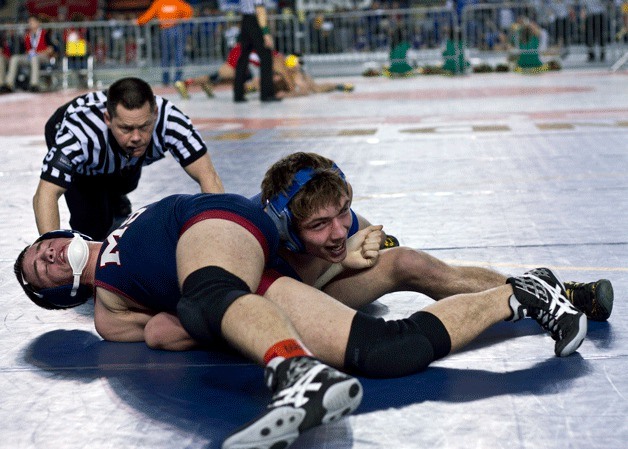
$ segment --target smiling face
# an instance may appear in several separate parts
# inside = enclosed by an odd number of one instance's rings
[[[72,239],[70,238],[54,238],[43,240],[35,243],[27,249],[22,263],[24,280],[36,289],[50,288],[72,283],[73,275],[72,269],[67,258],[68,247]]]
[[[350,210],[351,200],[348,195],[343,195],[338,203],[331,203],[326,206],[320,208],[297,224],[298,234],[305,248],[305,252],[333,263],[341,262],[346,256],[347,250],[346,245],[348,233],[352,223],[352,215]]]
[[[151,104],[147,101],[142,107],[135,109],[127,109],[121,104],[117,105],[115,114],[111,115],[106,111],[104,115],[105,122],[111,131],[114,137],[125,153],[130,158],[142,156],[146,151],[151,140],[157,117],[157,111],[151,108]]]

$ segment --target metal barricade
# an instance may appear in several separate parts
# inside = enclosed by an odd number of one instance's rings
[[[360,73],[364,63],[375,62],[381,65],[390,63],[391,45],[396,41],[402,40],[408,43],[407,62],[413,66],[442,63],[448,48],[464,50],[464,57],[454,60],[504,61],[522,54],[538,51],[540,55],[569,56],[569,60],[584,63],[593,45],[602,48],[609,67],[626,53],[625,17],[622,17],[621,8],[614,0],[604,0],[605,9],[600,18],[590,19],[579,0],[552,0],[554,1],[487,2],[466,5],[458,16],[454,6],[443,6],[402,9],[374,9],[340,12],[320,11],[297,14],[279,14],[268,17],[277,50],[285,54],[300,53],[307,64],[328,68],[327,74],[338,74],[349,68],[350,73]],[[58,64],[51,67],[52,73],[59,72],[64,82],[57,85],[67,86],[72,79],[67,72],[76,71],[87,74],[86,79],[105,85],[117,77],[131,75],[141,76],[152,82],[158,82],[163,51],[159,25],[154,21],[140,28],[133,19],[83,22],[49,23],[41,25],[50,31],[56,43]],[[184,68],[186,77],[205,74],[222,64],[229,50],[236,43],[240,21],[239,16],[230,13],[222,16],[197,17],[183,22],[179,25],[184,36]],[[84,59],[68,56],[65,42],[68,29],[78,30],[86,42],[87,53]],[[11,48],[19,50],[26,25],[0,25],[0,33]],[[521,28],[526,24],[534,24],[539,30],[538,48],[523,48]]]
[[[451,8],[436,7],[432,8],[421,8],[386,10],[376,10],[336,13],[308,13],[303,24],[303,46],[306,61],[355,63],[375,61],[382,62],[388,61],[392,44],[396,41],[404,41],[408,43],[411,51],[408,57],[411,63],[415,64],[437,57],[450,34],[455,20],[455,13]]]
[[[568,55],[572,64],[595,61],[612,63],[624,53],[626,48],[626,41],[618,38],[621,30],[624,25],[620,7],[614,0],[601,0],[602,12],[593,16],[585,7],[585,3],[577,0],[552,0],[542,2],[534,1],[487,3],[467,5],[462,11],[460,18],[461,37],[469,56],[484,60],[495,58],[502,59],[538,53],[541,58],[555,58],[565,61]],[[535,48],[525,45],[530,38],[531,33],[539,41]]]

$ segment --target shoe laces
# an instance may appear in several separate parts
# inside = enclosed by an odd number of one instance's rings
[[[545,329],[549,331],[554,340],[559,340],[562,336],[561,318],[568,314],[572,314],[576,315],[578,312],[571,303],[570,303],[561,295],[552,298],[547,308],[537,308],[530,310],[529,314]]]
[[[528,313],[545,329],[550,332],[551,337],[556,341],[559,337],[559,330],[558,317],[554,316],[552,312],[548,310],[537,309]]]

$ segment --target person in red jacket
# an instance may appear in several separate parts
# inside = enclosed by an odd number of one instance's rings
[[[137,20],[137,25],[143,25],[147,23],[152,19],[156,18],[159,22],[161,34],[160,41],[160,48],[162,72],[162,82],[164,86],[170,85],[170,68],[174,62],[175,69],[174,82],[182,80],[183,70],[185,42],[185,30],[179,21],[189,19],[193,16],[193,10],[190,4],[183,0],[154,0],[148,10],[141,15]]]
[[[24,37],[25,53],[12,55],[9,61],[9,69],[4,84],[0,89],[1,92],[12,92],[14,88],[19,66],[22,64],[30,64],[30,75],[29,90],[35,92],[39,91],[40,66],[49,62],[51,57],[54,56],[55,50],[48,31],[41,28],[41,23],[38,17],[34,16],[30,16],[28,20],[28,30]]]

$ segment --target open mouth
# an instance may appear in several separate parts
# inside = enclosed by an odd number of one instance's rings
[[[65,264],[67,260],[67,254],[68,248],[70,243],[68,243],[60,250],[59,254],[59,258],[61,262]]]
[[[327,247],[327,250],[332,257],[337,258],[343,256],[345,252],[346,248],[346,240],[341,243],[337,245]]]

